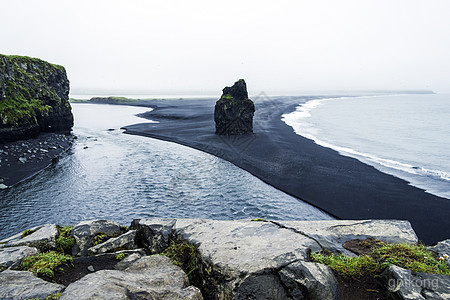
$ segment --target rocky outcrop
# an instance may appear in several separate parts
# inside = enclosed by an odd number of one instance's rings
[[[59,299],[61,300],[84,299],[172,299],[181,299],[198,300],[203,299],[200,291],[197,287],[190,286],[186,274],[182,271],[180,267],[173,265],[167,257],[157,255],[155,256],[147,256],[137,260],[124,270],[103,270],[87,275],[77,282],[70,284]]]
[[[324,250],[353,255],[341,245],[349,240],[373,237],[383,241],[397,243],[418,243],[417,237],[408,221],[381,220],[284,221],[244,220],[229,221],[194,219],[135,219],[127,232],[115,222],[100,220],[82,222],[75,226],[72,232],[77,244],[72,249],[74,254],[83,256],[74,259],[74,263],[86,259],[91,262],[98,258],[122,259],[106,270],[90,267],[83,277],[65,287],[60,299],[203,299],[293,299],[340,299],[339,283],[328,266],[310,261],[309,253]],[[400,299],[448,299],[450,284],[450,276],[419,273],[416,274],[392,265],[383,274],[384,288]],[[7,285],[7,294],[0,289],[0,296],[20,298],[25,290],[35,290],[35,280],[29,272],[19,272],[8,269],[4,278],[21,275],[30,277],[30,289],[27,282],[19,280],[20,285]],[[93,247],[92,242],[98,233],[113,237]],[[179,251],[182,261],[175,259],[173,264],[166,256],[152,254],[164,254],[172,258],[169,249]],[[1,250],[10,249],[18,235],[5,240]],[[436,251],[447,251],[443,242]],[[132,247],[141,249],[129,250],[118,250]],[[51,286],[53,292],[61,286]],[[423,287],[420,283],[434,285]],[[38,281],[45,286],[46,282]]]
[[[90,221],[83,221],[77,224],[73,229],[71,233],[75,238],[76,244],[72,250],[72,255],[77,256],[87,256],[89,247],[96,246],[92,244],[94,239],[96,235],[102,234],[109,238],[114,237],[119,235],[121,231],[119,223],[117,222],[105,220],[94,220]]]
[[[38,59],[21,56],[12,56],[0,55],[0,143],[30,138],[41,132],[69,131],[73,125],[73,117],[68,99],[69,89],[69,83],[64,67],[46,62]]]
[[[34,247],[38,249],[42,252],[52,249],[56,249],[56,240],[58,233],[57,228],[55,224],[48,224],[39,226],[32,228],[28,230],[29,235],[24,235],[24,233],[20,233],[13,236],[7,239],[0,241],[0,248],[4,247],[8,247],[25,246]]]
[[[255,110],[254,102],[248,98],[248,95],[245,81],[241,78],[231,87],[224,87],[222,96],[215,104],[214,118],[216,126],[216,134],[221,135],[239,135],[253,132],[253,117]]]

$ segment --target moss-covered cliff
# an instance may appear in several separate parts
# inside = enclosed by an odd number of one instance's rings
[[[22,56],[8,56],[0,54],[0,143],[29,138],[41,132],[69,131],[73,125],[73,117],[68,99],[69,89],[69,83],[64,67],[52,64],[39,59]]]

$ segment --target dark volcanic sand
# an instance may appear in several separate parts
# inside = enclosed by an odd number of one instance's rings
[[[56,162],[61,154],[70,148],[74,137],[70,134],[56,133],[43,133],[35,138],[27,140],[21,140],[4,144],[0,144],[0,182],[8,187],[16,184],[38,173],[42,170]]]
[[[312,141],[294,133],[293,129],[281,120],[281,114],[293,112],[298,104],[307,100],[307,97],[283,97],[270,99],[266,97],[254,99],[256,108],[254,120],[254,134],[243,136],[215,136],[213,113],[215,100],[183,100],[147,101],[145,105],[157,108],[144,116],[161,123],[138,124],[126,127],[126,133],[151,137],[186,145],[212,154],[225,159],[246,170],[271,185],[287,193],[295,196],[341,219],[398,219],[409,220],[421,240],[427,244],[433,244],[448,237],[450,200],[429,194],[418,188],[412,187],[406,181],[383,173],[355,159],[343,156],[333,150],[319,146]]]

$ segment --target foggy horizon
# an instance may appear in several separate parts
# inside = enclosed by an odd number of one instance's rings
[[[8,55],[23,55],[39,58],[65,67],[71,84],[71,93],[76,94],[84,90],[114,93],[118,91],[137,94],[144,93],[219,95],[223,87],[231,85],[240,78],[245,78],[250,94],[266,93],[280,95],[365,91],[431,90],[438,93],[450,92],[448,81],[450,77],[450,17],[450,1],[316,1],[312,2],[296,1],[255,1],[216,3],[209,1],[172,1],[168,2],[130,1],[59,1],[53,0],[35,1],[27,0],[4,3],[8,11],[0,20],[2,43],[0,53]]]

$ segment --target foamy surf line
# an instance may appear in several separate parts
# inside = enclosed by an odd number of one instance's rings
[[[311,117],[311,111],[329,101],[333,101],[345,99],[379,97],[381,96],[356,96],[354,97],[344,97],[324,98],[314,99],[299,105],[294,112],[282,115],[282,121],[293,128],[295,133],[312,140],[318,145],[338,151],[342,155],[358,159],[362,162],[373,166],[381,171],[404,179],[414,186],[424,189],[433,194],[447,198],[450,198],[450,193],[443,193],[442,191],[424,183],[420,178],[424,177],[444,183],[450,184],[450,173],[443,171],[410,164],[376,156],[372,154],[361,152],[351,148],[340,146],[324,141],[317,137],[317,129],[306,120]]]

